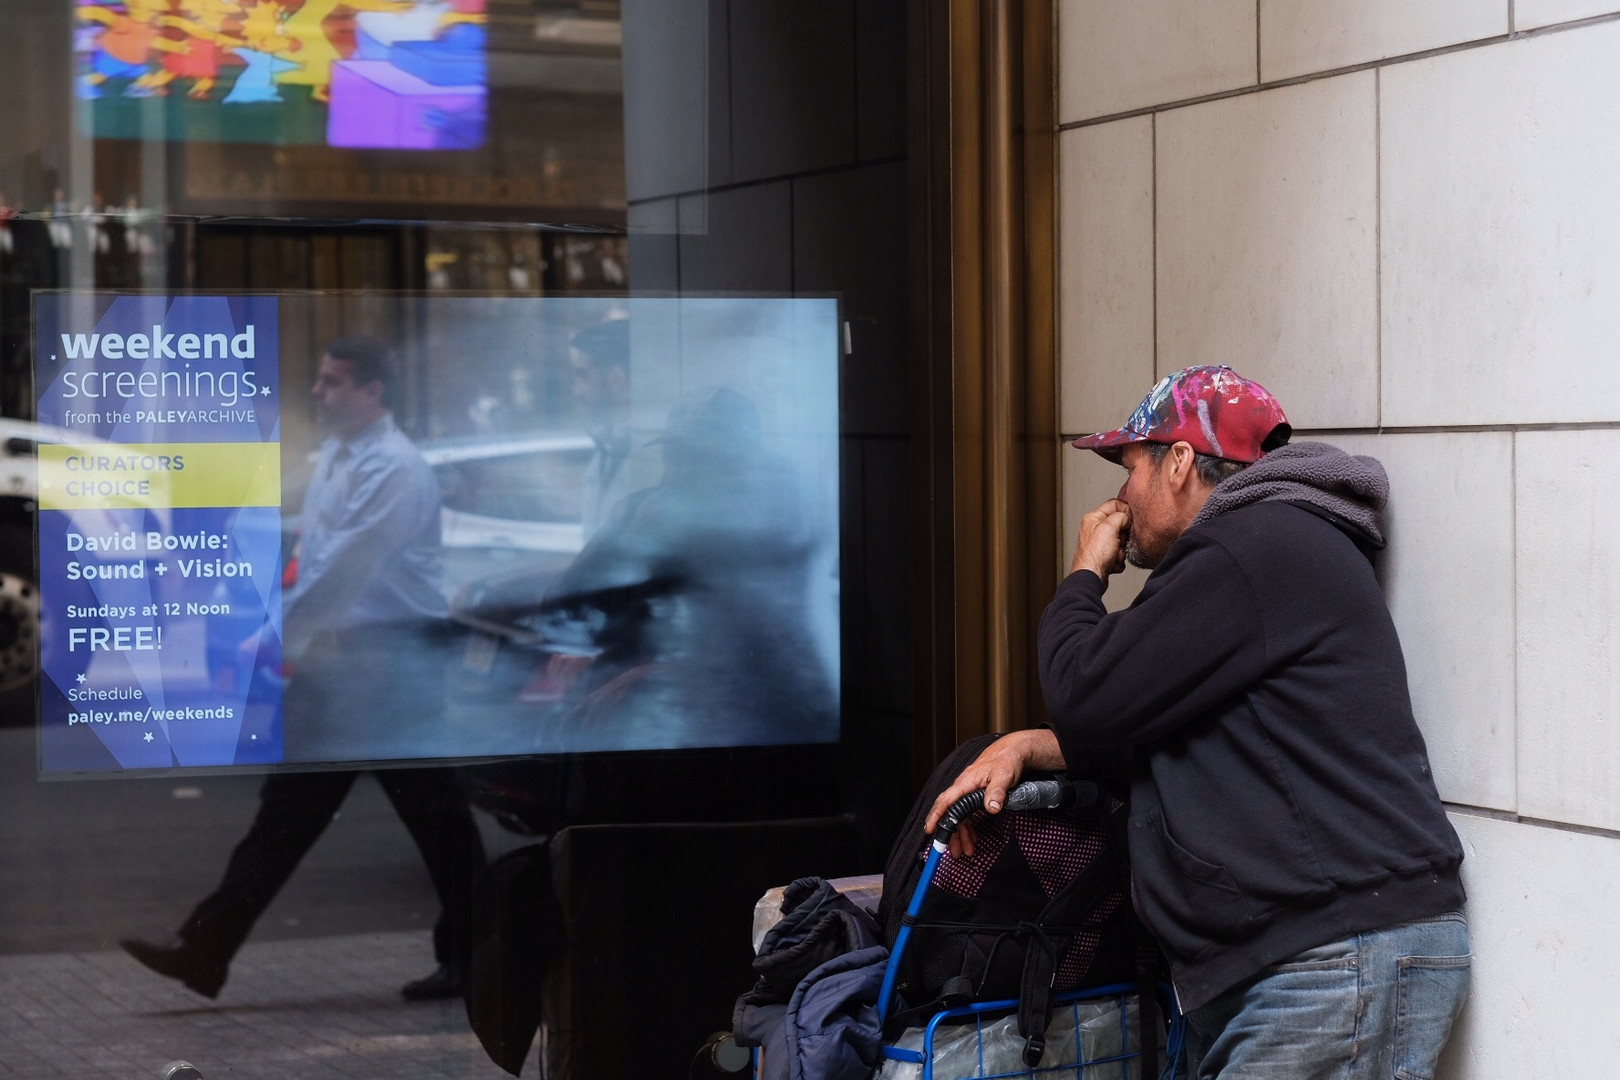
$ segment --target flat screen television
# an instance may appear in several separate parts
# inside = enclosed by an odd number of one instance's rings
[[[49,776],[834,744],[839,738],[838,302],[829,298],[620,298],[302,293],[220,296],[44,292],[35,297],[36,397],[47,440],[39,446],[39,559],[42,609],[41,774]]]

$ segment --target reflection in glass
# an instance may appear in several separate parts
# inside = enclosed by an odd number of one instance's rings
[[[150,135],[153,117],[143,104],[154,99],[164,105],[161,128],[174,140],[327,145],[335,147],[465,151],[484,143],[486,119],[485,0],[184,0],[177,7],[168,0],[80,1],[76,8],[77,94],[88,133],[100,138],[137,138]]]
[[[492,427],[550,431],[550,442],[493,432],[425,450],[445,456],[447,518],[466,547],[446,536],[454,618],[471,631],[452,678],[448,735],[488,747],[517,736],[538,753],[825,742],[837,739],[836,306],[832,301],[630,299],[610,302],[541,300],[542,319],[511,325],[522,301],[468,301],[469,309],[441,309],[457,329],[474,325],[491,383],[524,371],[523,385],[566,386],[529,401],[512,394],[475,418],[495,417]],[[536,342],[549,363],[514,368],[525,351],[508,333]]]
[[[404,328],[395,346],[353,335],[302,351],[342,298],[297,294],[241,300],[62,294],[42,308],[40,417],[82,429],[87,445],[45,448],[66,482],[49,479],[41,519],[46,674],[42,769],[62,773],[243,765],[312,765],[491,756],[827,743],[838,740],[837,313],[833,300],[391,297]],[[106,717],[73,704],[80,696],[127,691],[152,705]],[[76,497],[85,486],[151,483],[144,501]],[[205,348],[217,339],[242,353],[192,361],[168,351]],[[368,358],[399,353],[399,377]]]

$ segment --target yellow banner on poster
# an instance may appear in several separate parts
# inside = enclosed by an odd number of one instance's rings
[[[41,444],[38,449],[40,509],[67,510],[127,508],[278,507],[281,500],[280,451],[278,443],[220,443],[118,444]]]

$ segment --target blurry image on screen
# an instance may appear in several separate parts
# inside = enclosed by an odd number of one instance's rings
[[[125,769],[297,765],[835,743],[839,737],[838,308],[832,299],[366,297],[363,317],[350,294],[291,294],[251,299],[53,296],[47,330],[84,325],[92,331],[44,334],[42,415],[84,420],[83,389],[132,394],[128,408],[99,405],[57,483],[84,486],[79,472],[170,455],[177,476],[231,475],[230,454],[272,454],[271,482],[252,505],[186,501],[108,509],[93,500],[46,514],[40,543],[75,581],[50,581],[44,656],[60,699],[43,718],[43,772],[73,774]],[[185,330],[228,323],[252,367],[252,404],[218,400],[230,372],[149,358],[130,365],[90,343],[214,340]],[[154,651],[116,651],[135,624],[152,626]],[[138,397],[191,387],[184,406]],[[196,430],[151,426],[196,414]],[[207,545],[219,556],[198,560],[183,549]],[[107,695],[135,700],[115,716]]]
[[[437,298],[410,301],[421,335],[397,347],[422,386],[415,451],[434,473],[441,501],[439,539],[445,626],[385,660],[394,685],[410,688],[384,716],[364,709],[365,688],[353,687],[353,702],[304,727],[290,704],[284,727],[287,759],[295,762],[641,750],[834,742],[838,737],[837,313],[832,300],[716,299]]]

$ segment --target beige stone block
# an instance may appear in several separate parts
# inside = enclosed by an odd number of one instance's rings
[[[1620,839],[1456,813],[1451,816],[1465,848],[1463,870],[1473,958],[1470,998],[1443,1057],[1436,1080],[1490,1080],[1613,1075],[1620,1046],[1613,1019],[1620,1011],[1620,984],[1614,975],[1620,964],[1620,936],[1612,932],[1614,898],[1620,891]]]
[[[1503,432],[1331,436],[1325,439],[1347,451],[1377,457],[1389,473],[1391,490],[1385,528],[1388,546],[1379,561],[1379,574],[1404,653],[1415,716],[1426,740],[1437,788],[1445,801],[1507,811],[1516,809],[1515,661],[1512,434]]]
[[[1620,366],[1613,359],[1620,323],[1620,143],[1609,135],[1620,127],[1620,24],[1608,23],[1391,66],[1381,75],[1382,263],[1382,421],[1389,426],[1508,424],[1619,420]]]
[[[1266,83],[1500,35],[1508,33],[1508,3],[1504,0],[1425,0],[1420,4],[1405,0],[1260,0],[1259,32],[1262,82]]]
[[[1146,116],[1063,132],[1060,137],[1060,338],[1061,346],[1060,393],[1062,430],[1075,435],[1121,424],[1154,382],[1153,186],[1153,118]]]
[[[1563,22],[1567,22],[1609,14],[1620,11],[1620,6],[1612,0],[1515,0],[1513,18],[1515,30],[1526,30]]]
[[[1257,65],[1255,28],[1256,8],[1254,0],[1133,0],[1129,4],[1098,0],[1061,0],[1058,11],[1059,121],[1066,123],[1178,101],[1257,84]]]
[[[1373,427],[1378,421],[1377,202],[1375,73],[1367,71],[1189,107],[1157,116],[1157,365],[1161,375],[1194,364],[1223,363],[1262,383],[1279,398],[1295,428]]]
[[[1519,812],[1529,817],[1620,830],[1620,499],[1620,430],[1522,432],[1516,435],[1515,522],[1517,532],[1518,760]]]

